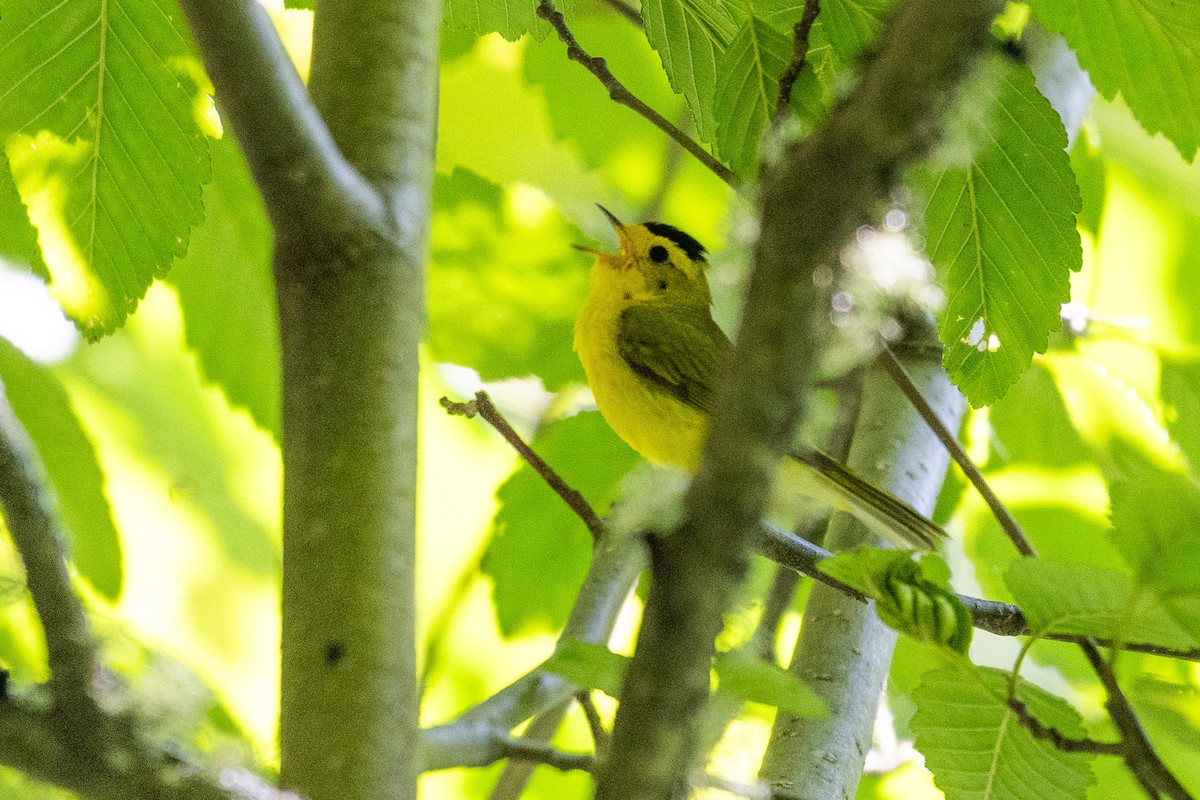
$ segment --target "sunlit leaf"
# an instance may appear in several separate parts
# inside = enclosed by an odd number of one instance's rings
[[[529,466],[523,464],[497,491],[500,508],[493,524],[493,539],[484,560],[483,569],[492,579],[497,615],[501,631],[508,637],[538,626],[557,630],[567,617],[590,560],[592,541],[584,524]],[[568,485],[582,493],[601,513],[614,498],[617,480],[638,462],[638,456],[617,438],[598,413],[587,412],[547,425],[532,441],[533,448],[564,478]]]
[[[827,713],[825,703],[799,677],[775,664],[739,649],[718,655],[714,658],[713,667],[718,679],[718,691],[736,696],[744,700],[766,704],[791,714],[808,717],[821,716]]]
[[[429,343],[435,358],[475,368],[487,380],[535,374],[553,391],[571,381],[584,381],[582,368],[572,349],[574,320],[587,291],[589,262],[569,246],[584,238],[565,223],[546,197],[531,187],[502,188],[460,168],[449,176],[438,176],[435,181],[428,288]]]
[[[615,698],[619,697],[622,683],[629,664],[630,658],[612,652],[602,645],[575,640],[566,640],[543,666],[545,670],[559,675],[580,686],[601,691]]]
[[[1129,574],[1082,565],[1051,562],[1043,559],[1023,558],[1012,563],[1005,576],[1006,583],[1024,614],[1031,630],[1035,635],[1060,634],[1100,637],[1114,641],[1152,644],[1179,649],[1189,649],[1200,645],[1200,641],[1174,623],[1150,591],[1137,591]]]
[[[91,441],[81,427],[67,394],[54,376],[29,359],[5,339],[0,338],[0,375],[13,409],[33,440],[57,498],[70,558],[80,572],[103,596],[114,601],[120,596],[123,580],[121,547],[104,487],[104,479]]]
[[[926,767],[933,773],[935,782],[949,800],[1082,800],[1094,779],[1090,765],[1092,755],[1060,752],[1049,741],[1035,738],[1021,724],[1006,702],[1009,674],[989,668],[949,667],[926,673],[920,686],[912,694],[918,708],[912,722],[917,748],[925,757]],[[1080,738],[1086,735],[1078,713],[1064,701],[1023,680],[1018,682],[1017,696],[1036,720],[1068,737]]]
[[[1049,332],[1060,327],[1060,305],[1069,298],[1068,272],[1081,268],[1082,252],[1074,218],[1081,202],[1065,149],[1066,138],[1060,119],[1036,88],[1028,69],[995,59],[962,102],[958,147],[967,142],[967,154],[946,150],[946,168],[925,176],[922,182],[928,199],[924,214],[924,232],[928,253],[946,287],[948,300],[938,324],[947,372],[975,406],[986,405],[1001,397],[1029,364],[1033,353],[1045,351]]]
[[[1062,34],[1099,91],[1111,100],[1119,91],[1146,129],[1153,133],[1162,132],[1189,161],[1200,144],[1200,27],[1200,3],[1195,0],[1031,0],[1035,15],[1050,29]]]
[[[259,196],[239,151],[230,139],[213,141],[213,181],[204,189],[205,222],[195,231],[186,257],[172,271],[168,278],[178,291],[184,318],[185,336],[206,378],[222,388],[231,404],[247,409],[258,425],[280,438],[280,357],[271,262],[272,233]]]
[[[1168,470],[1182,468],[1182,460],[1170,441],[1166,430],[1147,399],[1121,375],[1087,354],[1073,351],[1054,351],[1040,360],[1049,370],[1058,386],[1072,424],[1079,435],[1092,449],[1106,475],[1120,475],[1149,465]]]
[[[210,176],[206,131],[216,126],[215,113],[205,93],[206,77],[189,50],[180,9],[170,0],[82,0],[66,3],[49,0],[8,3],[0,22],[0,131],[17,187],[35,226],[50,277],[50,290],[69,315],[91,339],[111,331],[134,308],[154,277],[165,274],[174,259],[186,251],[190,230],[202,217],[200,187]]]
[[[1114,540],[1132,569],[1137,582],[1154,590],[1173,619],[1187,631],[1200,631],[1200,572],[1195,568],[1200,561],[1200,487],[1185,476],[1167,473],[1145,472],[1111,487]]]
[[[792,42],[760,19],[750,17],[745,20],[719,60],[719,73],[714,100],[714,112],[717,119],[716,139],[719,153],[735,171],[743,175],[751,174],[757,161],[758,144],[763,131],[774,114],[779,96],[779,77],[787,67],[792,55]]]
[[[642,15],[647,38],[659,55],[671,85],[675,91],[683,95],[691,112],[701,139],[711,141],[716,133],[717,119],[713,112],[713,101],[718,78],[717,67],[721,55],[737,33],[738,26],[729,6],[717,0],[646,0],[642,5]]]

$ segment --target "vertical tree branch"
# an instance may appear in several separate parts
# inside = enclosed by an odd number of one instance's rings
[[[415,662],[415,533],[418,347],[423,327],[424,265],[433,173],[440,5],[419,0],[317,0],[309,93],[342,154],[378,191],[387,213],[379,225],[367,218],[336,226],[331,237],[285,224],[276,226],[275,272],[283,358],[284,551],[281,724],[281,783],[313,800],[403,800],[415,797],[418,701]]]
[[[56,719],[70,722],[81,744],[98,733],[99,710],[91,694],[98,664],[95,644],[80,601],[72,588],[65,561],[62,533],[53,510],[54,503],[41,478],[41,469],[32,442],[16,417],[0,383],[0,505],[4,513],[4,520],[25,568],[26,583],[45,634],[51,678],[50,684]]]
[[[773,797],[804,800],[854,796],[870,741],[879,699],[887,674],[897,633],[879,621],[871,604],[861,604],[826,585],[815,586],[806,608],[799,641],[790,669],[821,696],[831,711],[825,718],[803,718],[779,714],[760,775],[772,785]],[[891,381],[880,364],[865,377],[862,409],[848,463],[851,469],[927,514],[933,508],[949,458],[937,437]],[[938,408],[941,418],[955,420],[964,412],[963,399],[943,373],[935,350],[917,349],[907,362],[925,397]],[[851,517],[839,513],[831,526],[827,541],[833,552],[879,543],[877,538]]]
[[[828,296],[811,281],[819,265],[837,265],[837,251],[860,224],[875,218],[903,167],[928,150],[949,91],[959,82],[971,57],[984,46],[998,2],[939,3],[934,0],[911,0],[899,7],[858,87],[831,112],[824,125],[811,138],[787,148],[779,163],[765,170],[761,188],[762,226],[739,333],[727,374],[719,383],[710,435],[685,504],[686,517],[681,529],[653,544],[652,583],[635,656],[625,681],[609,757],[603,765],[596,796],[604,800],[665,799],[682,795],[695,756],[698,714],[707,699],[709,662],[714,638],[731,592],[744,573],[745,544],[765,506],[770,482],[800,414],[812,364],[828,314]]]
[[[306,94],[260,8],[238,0],[185,0],[186,11],[220,99],[264,194],[275,232],[274,266],[283,359],[284,546],[281,729],[281,782],[312,800],[403,800],[414,797],[417,718],[414,630],[414,560],[416,473],[417,349],[423,322],[423,266],[429,217],[435,130],[440,5],[419,0],[317,0],[310,86]]]

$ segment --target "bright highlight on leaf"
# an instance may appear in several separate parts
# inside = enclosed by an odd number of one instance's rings
[[[944,152],[941,170],[924,175],[921,181],[928,199],[924,214],[924,233],[928,254],[945,285],[948,300],[938,325],[947,373],[976,407],[998,400],[1027,367],[1034,352],[1044,352],[1050,331],[1058,330],[1060,306],[1069,299],[1068,272],[1081,268],[1082,253],[1074,215],[1080,208],[1079,193],[1065,152],[1066,138],[1060,119],[1037,90],[1027,68],[996,60],[977,79],[977,86],[963,97],[971,110],[963,109],[956,138]]]
[[[50,277],[51,291],[79,327],[92,339],[111,331],[133,310],[154,277],[165,273],[186,250],[190,230],[201,218],[200,187],[210,176],[205,132],[217,126],[200,71],[190,51],[178,9],[170,0],[73,0],[69,3],[33,0],[7,5],[0,21],[0,132],[18,190],[36,228]]]
[[[1083,800],[1088,786],[1094,781],[1088,754],[1059,752],[1050,742],[1036,738],[1024,728],[1007,702],[1009,674],[991,668],[950,667],[928,672],[912,696],[918,708],[912,722],[917,748],[925,757],[926,765],[948,800]],[[1076,710],[1062,700],[1020,679],[1016,696],[1039,722],[1075,739],[1086,734]]]

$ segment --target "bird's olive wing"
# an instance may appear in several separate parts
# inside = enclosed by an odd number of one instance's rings
[[[654,386],[669,393],[684,403],[706,413],[712,411],[717,373],[730,348],[728,339],[712,319],[707,308],[667,307],[645,304],[635,304],[626,309],[619,318],[617,337],[618,353],[631,368]]]

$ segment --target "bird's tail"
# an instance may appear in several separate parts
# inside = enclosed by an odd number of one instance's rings
[[[789,452],[792,459],[811,468],[803,481],[809,487],[805,492],[843,511],[850,513],[873,530],[898,546],[932,550],[937,548],[938,541],[947,535],[942,528],[923,516],[903,501],[867,482],[830,457],[816,450],[805,449]]]

